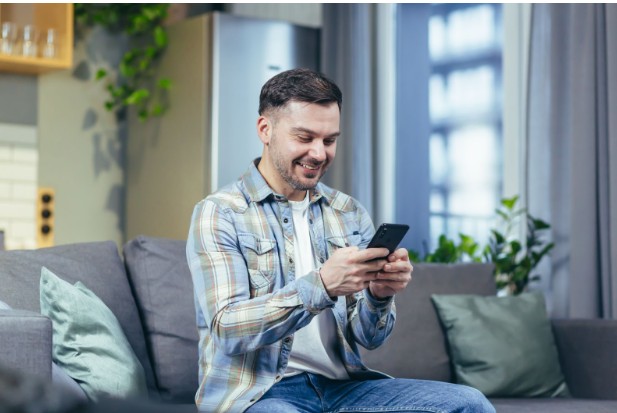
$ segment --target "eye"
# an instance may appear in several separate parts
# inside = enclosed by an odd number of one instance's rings
[[[329,146],[335,143],[336,141],[336,139],[332,138],[333,139],[328,139],[324,140],[324,144],[327,146]]]
[[[309,137],[305,136],[298,136],[298,139],[303,143],[309,143],[313,140]]]

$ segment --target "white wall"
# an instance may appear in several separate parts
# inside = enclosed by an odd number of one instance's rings
[[[0,123],[0,231],[4,231],[4,243],[6,249],[29,249],[36,248],[35,207],[38,173],[38,155],[36,127],[28,125],[5,123]]]

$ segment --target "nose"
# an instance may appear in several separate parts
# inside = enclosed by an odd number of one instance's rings
[[[309,154],[312,158],[320,162],[324,161],[326,158],[326,153],[324,145],[322,141],[318,139],[315,139],[310,149]]]

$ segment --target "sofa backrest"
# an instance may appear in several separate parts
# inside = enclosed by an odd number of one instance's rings
[[[136,304],[131,291],[123,264],[115,243],[109,241],[105,242],[79,243],[35,250],[0,251],[0,300],[4,301],[14,308],[40,312],[40,292],[39,285],[42,266],[46,267],[59,277],[71,283],[80,281],[91,290],[107,305],[117,318],[127,338],[144,369],[149,392],[154,397],[158,398],[158,391],[147,351],[142,327]]]
[[[139,236],[125,245],[123,249],[126,267],[144,325],[150,355],[161,397],[165,401],[180,403],[193,403],[198,384],[198,337],[192,280],[186,257],[186,241],[163,239]]]
[[[370,351],[362,349],[363,360],[369,367],[399,378],[410,378],[445,381],[453,381],[454,376],[451,367],[446,345],[447,341],[430,298],[431,294],[463,294],[496,295],[496,288],[492,273],[493,264],[415,264],[411,282],[405,290],[395,296],[397,315],[394,331],[387,341],[377,349]]]

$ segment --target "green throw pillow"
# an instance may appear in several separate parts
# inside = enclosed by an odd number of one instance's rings
[[[94,293],[79,282],[72,285],[58,277],[43,266],[40,282],[40,294],[41,312],[52,320],[53,328],[53,360],[70,376],[76,380],[90,399],[96,401],[102,394],[120,398],[145,395],[147,391],[144,371],[126,338],[117,319],[111,311]]]
[[[432,299],[446,332],[451,360],[453,364],[457,382],[474,387],[489,397],[552,397],[569,395],[559,362],[558,355],[550,323],[547,316],[543,295],[538,293],[527,293],[517,296],[505,297],[465,295],[432,295]]]

